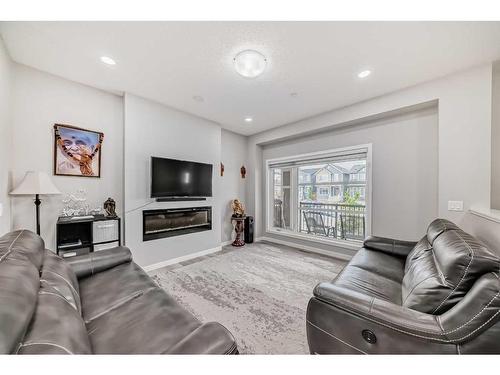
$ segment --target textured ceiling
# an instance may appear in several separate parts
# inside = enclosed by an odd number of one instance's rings
[[[248,135],[367,99],[500,58],[500,23],[462,22],[1,22],[0,31],[13,60],[68,79],[110,91],[128,92],[148,98],[219,123],[225,128]],[[257,79],[246,79],[235,73],[232,58],[243,49],[256,49],[268,58],[268,68]],[[113,68],[102,64],[98,58],[103,55],[111,56],[118,62]],[[372,75],[362,81],[357,76],[358,71],[372,69]],[[248,115],[255,120],[251,123],[243,121]],[[194,96],[201,96],[204,100],[193,100]]]

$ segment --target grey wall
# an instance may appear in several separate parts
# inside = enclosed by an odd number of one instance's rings
[[[492,118],[491,141],[491,208],[496,209],[500,209],[500,62],[496,62],[493,67],[492,99]]]
[[[62,193],[73,193],[78,189],[84,189],[87,193],[88,202],[93,206],[100,208],[107,197],[113,197],[117,203],[117,212],[121,214],[123,201],[122,196],[123,150],[123,102],[121,97],[87,86],[76,83],[30,68],[14,63],[12,101],[12,129],[13,143],[11,167],[14,187],[20,181],[28,170],[45,171]],[[101,178],[53,176],[54,133],[53,128],[54,123],[68,124],[103,132],[104,136],[101,158]],[[41,215],[41,234],[48,248],[55,249],[55,224],[63,206],[61,196],[42,196]],[[14,197],[12,201],[12,224],[14,229],[23,228],[34,230],[35,224],[35,212],[32,197]]]
[[[221,197],[220,201],[221,205],[221,240],[223,243],[232,240],[234,236],[233,226],[231,222],[232,209],[231,208],[231,201],[236,198],[244,202],[245,200],[245,187],[247,179],[241,178],[240,169],[242,165],[246,165],[246,153],[247,137],[222,129],[221,136],[221,160],[224,165],[225,169],[224,175],[221,179]]]
[[[125,99],[125,144],[124,148],[125,224],[125,241],[132,251],[136,262],[142,266],[148,266],[202,251],[219,247],[221,243],[221,229],[220,190],[221,180],[218,167],[221,159],[221,128],[215,123],[181,112],[142,98],[126,94]],[[183,202],[156,202],[150,198],[150,156],[165,157],[213,164],[213,198],[209,198],[205,201]],[[212,230],[150,241],[142,242],[142,209],[189,207],[196,206],[212,206]]]
[[[438,189],[437,185],[438,175],[438,126],[437,107],[430,108],[331,131],[273,145],[266,145],[263,150],[263,162],[269,159],[371,143],[372,147],[372,234],[411,240],[419,239],[423,234],[429,222],[437,216],[438,208]],[[265,212],[264,204],[261,212]]]
[[[12,66],[11,62],[1,38],[0,39],[0,202],[2,212],[0,214],[0,235],[9,231],[11,226],[10,213],[10,198],[8,194],[9,190],[9,169],[11,157],[10,155],[12,139],[10,122],[11,108],[11,75]]]

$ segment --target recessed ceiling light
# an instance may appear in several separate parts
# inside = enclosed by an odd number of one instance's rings
[[[371,71],[369,70],[365,70],[358,73],[358,77],[360,78],[364,78],[368,77],[371,73]]]
[[[110,57],[106,56],[102,56],[100,59],[102,62],[108,65],[116,65],[116,61]]]
[[[267,64],[267,60],[265,56],[259,52],[254,50],[244,50],[236,55],[233,60],[236,71],[241,75],[248,78],[254,78],[262,74],[265,69]]]
[[[204,98],[202,96],[196,95],[192,97],[193,99],[194,100],[198,102],[204,102]]]
[[[250,123],[253,121],[253,118],[249,117],[246,117],[244,120],[245,122]]]

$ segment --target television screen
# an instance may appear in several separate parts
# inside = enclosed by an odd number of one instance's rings
[[[212,170],[213,166],[209,164],[155,157],[151,157],[151,197],[155,198],[164,197],[212,197]]]

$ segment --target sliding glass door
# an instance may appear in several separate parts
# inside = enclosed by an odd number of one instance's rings
[[[269,230],[336,241],[362,241],[368,232],[368,194],[370,187],[368,181],[369,172],[368,167],[368,146],[337,151],[333,150],[326,155],[319,156],[309,155],[281,160],[271,160],[267,163],[270,186],[268,205]]]

